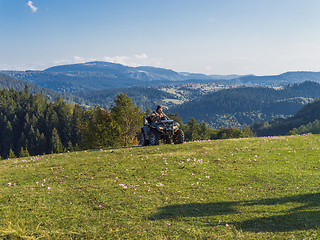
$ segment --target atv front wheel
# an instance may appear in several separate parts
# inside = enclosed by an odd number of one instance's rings
[[[180,129],[178,129],[173,136],[173,140],[174,144],[179,144],[183,143],[185,139],[184,132]]]
[[[159,145],[160,141],[160,136],[157,132],[153,131],[149,134],[149,139],[150,145]]]
[[[149,145],[149,141],[145,139],[145,135],[143,131],[142,130],[140,137],[140,142],[142,146],[148,146]]]

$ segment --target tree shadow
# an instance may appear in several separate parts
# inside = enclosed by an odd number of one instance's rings
[[[314,194],[308,194],[289,197],[285,197],[248,201],[237,201],[208,203],[200,203],[184,204],[167,206],[160,208],[158,213],[148,218],[152,220],[185,217],[198,217],[235,214],[242,214],[241,209],[252,206],[266,206],[290,203],[300,203],[298,207],[291,208],[281,211],[279,215],[276,215],[240,221],[228,222],[228,224],[232,224],[243,231],[260,232],[282,232],[300,230],[314,229],[320,226],[320,211],[314,211],[312,208],[320,206],[320,193],[316,193]],[[209,226],[219,225],[220,223],[215,224],[210,222]]]

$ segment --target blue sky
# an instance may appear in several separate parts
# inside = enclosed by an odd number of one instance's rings
[[[0,70],[28,70],[35,69],[42,70],[51,66],[92,61],[109,61],[131,66],[145,65],[172,69],[179,72],[189,72],[209,74],[244,74],[267,75],[279,74],[288,71],[320,71],[320,0],[200,0],[196,1],[184,0],[93,0],[89,1],[79,0],[0,0]]]

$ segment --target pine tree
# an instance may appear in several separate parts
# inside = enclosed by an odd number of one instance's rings
[[[54,153],[59,153],[64,152],[64,149],[59,136],[58,132],[56,128],[54,128],[52,132],[51,143],[52,149],[51,147],[51,152]]]
[[[38,145],[37,150],[38,154],[45,154],[47,151],[47,141],[45,136],[44,133],[41,133],[40,137],[38,139]]]
[[[25,151],[23,147],[21,147],[19,155],[19,157],[29,157],[30,155],[27,149]]]
[[[115,121],[119,124],[121,137],[120,142],[122,145],[127,146],[133,143],[136,139],[141,126],[144,113],[140,111],[140,107],[136,105],[136,103],[125,93],[119,93],[114,101],[114,105],[111,106],[111,112]]]
[[[91,111],[93,115],[91,119],[86,123],[82,125],[81,133],[82,137],[81,144],[83,148],[90,149],[96,149],[98,148],[114,146],[118,144],[120,136],[120,129],[118,123],[112,118],[112,114],[106,109],[102,109],[99,107],[95,107],[95,109]],[[77,144],[76,147],[77,149]]]
[[[200,138],[199,135],[199,125],[197,121],[192,117],[188,123],[187,122],[187,126],[186,139],[189,140],[198,140]]]
[[[70,152],[73,152],[74,151],[73,146],[71,141],[69,141],[67,147],[67,149],[66,150]]]
[[[15,155],[13,150],[10,148],[8,155],[7,159],[8,158],[12,159],[16,158],[16,155]]]
[[[5,157],[9,154],[10,148],[12,151],[14,137],[13,136],[13,131],[12,126],[10,122],[11,121],[7,121],[1,136],[1,139],[2,151],[1,155],[4,157]]]

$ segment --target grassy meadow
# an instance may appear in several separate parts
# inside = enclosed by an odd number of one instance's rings
[[[179,145],[167,145],[86,151],[4,160],[0,161],[0,239],[320,239],[320,135],[309,135],[190,142]]]

